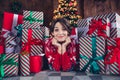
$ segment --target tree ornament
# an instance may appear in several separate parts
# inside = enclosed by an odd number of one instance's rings
[[[70,1],[69,6],[72,6],[74,4],[71,2]]]

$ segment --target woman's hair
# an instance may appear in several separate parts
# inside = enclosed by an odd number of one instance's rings
[[[69,36],[71,33],[71,27],[67,19],[63,18],[58,18],[54,20],[53,20],[50,25],[49,29],[50,31],[50,35],[52,35],[53,30],[54,32],[55,25],[58,21],[67,31]]]

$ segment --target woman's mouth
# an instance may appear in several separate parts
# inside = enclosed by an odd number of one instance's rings
[[[58,38],[63,38],[65,36],[58,36]]]

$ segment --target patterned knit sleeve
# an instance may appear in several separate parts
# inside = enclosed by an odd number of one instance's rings
[[[75,40],[72,40],[70,50],[70,58],[73,63],[76,64],[76,44]]]
[[[51,39],[47,39],[45,42],[45,54],[47,58],[49,63],[53,63],[52,62],[54,58],[53,57],[53,52],[51,48]]]

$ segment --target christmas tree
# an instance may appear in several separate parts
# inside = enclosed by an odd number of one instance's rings
[[[54,15],[53,19],[59,18],[63,18],[63,17],[67,19],[70,23],[72,27],[77,27],[77,20],[81,18],[81,16],[79,16],[77,9],[77,1],[75,0],[58,0],[58,7],[55,11],[54,9]]]

